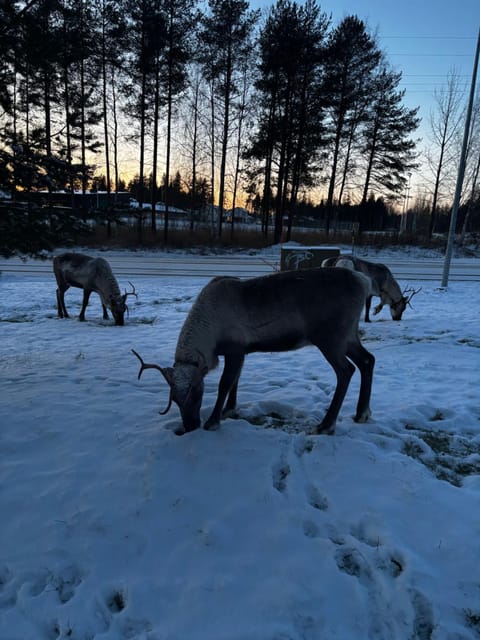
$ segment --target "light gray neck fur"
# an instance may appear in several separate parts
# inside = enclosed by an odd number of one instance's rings
[[[99,258],[97,262],[97,276],[96,283],[97,281],[98,292],[102,299],[103,303],[107,306],[113,301],[118,301],[121,297],[121,292],[117,281],[109,265],[104,260]]]
[[[211,289],[207,286],[200,294],[190,311],[180,333],[175,354],[175,362],[179,362],[195,364],[202,368],[207,365],[208,370],[214,369],[218,363],[218,359],[215,354],[216,342],[216,315],[219,305],[211,293]]]

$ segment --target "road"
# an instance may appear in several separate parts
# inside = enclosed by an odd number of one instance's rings
[[[251,277],[270,273],[279,268],[279,255],[265,256],[266,257],[243,255],[217,255],[151,254],[145,255],[132,253],[108,252],[108,259],[116,276],[124,278],[132,278],[136,276],[169,277],[177,276],[190,277],[212,277],[216,275],[228,275],[242,277]],[[388,266],[398,280],[416,280],[441,282],[444,262],[443,258],[437,259],[419,259],[407,257],[403,258],[388,259]],[[0,258],[0,273],[33,276],[53,275],[51,260],[30,260],[24,261],[16,257],[7,259]],[[450,268],[449,281],[480,281],[480,259],[453,259]]]

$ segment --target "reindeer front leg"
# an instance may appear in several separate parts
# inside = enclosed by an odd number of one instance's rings
[[[390,299],[382,292],[381,291],[380,298],[381,302],[375,307],[374,311],[374,315],[377,315],[382,309],[384,305],[390,305],[391,303]]]
[[[372,296],[368,296],[366,299],[365,310],[365,319],[364,317],[365,322],[370,322],[369,314],[371,306]]]
[[[79,320],[81,321],[85,321],[85,313],[89,300],[90,294],[91,296],[91,291],[84,288],[83,293],[83,298],[81,311],[79,316]]]
[[[228,394],[227,404],[223,415],[234,410],[236,405],[236,396],[238,383],[244,360],[244,354],[231,354],[225,356],[225,360],[224,369],[219,384],[217,400],[211,415],[204,424],[204,429],[209,430],[215,430],[219,428],[222,415],[222,411]]]

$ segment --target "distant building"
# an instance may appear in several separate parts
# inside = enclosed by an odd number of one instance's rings
[[[246,224],[253,223],[254,219],[246,209],[242,207],[236,207],[233,211],[233,221],[236,222]],[[226,221],[231,223],[232,219],[232,210],[226,212]]]
[[[96,209],[105,209],[114,205],[129,206],[130,192],[110,192],[104,191],[90,192],[92,191],[83,192],[79,190],[74,192],[64,191],[49,192],[49,191],[33,191],[28,194],[28,199],[39,204],[46,205],[69,207],[84,211],[88,211]]]

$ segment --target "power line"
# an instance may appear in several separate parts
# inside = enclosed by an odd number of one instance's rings
[[[406,82],[402,83],[405,85],[412,86],[438,86],[438,82],[416,82],[408,81],[410,82]],[[466,82],[458,88],[462,89],[464,89],[470,86],[468,82]]]
[[[415,35],[409,36],[390,36],[380,36],[381,38],[386,39],[422,39],[420,40],[426,39],[449,40],[475,40],[475,37],[471,36],[413,36]]]
[[[419,77],[419,78],[423,77],[430,78],[428,77],[437,78],[446,78],[445,74],[402,74],[402,78],[409,77]],[[461,78],[469,78],[469,77],[466,73],[465,75],[461,74],[463,75],[456,75],[456,77]]]
[[[402,52],[398,53],[394,52],[389,52],[389,55],[402,56],[426,57],[449,57],[447,58],[456,57],[466,57],[471,58],[471,54],[465,53],[466,54],[460,53],[462,54],[456,53],[417,53],[419,52],[411,53]]]

